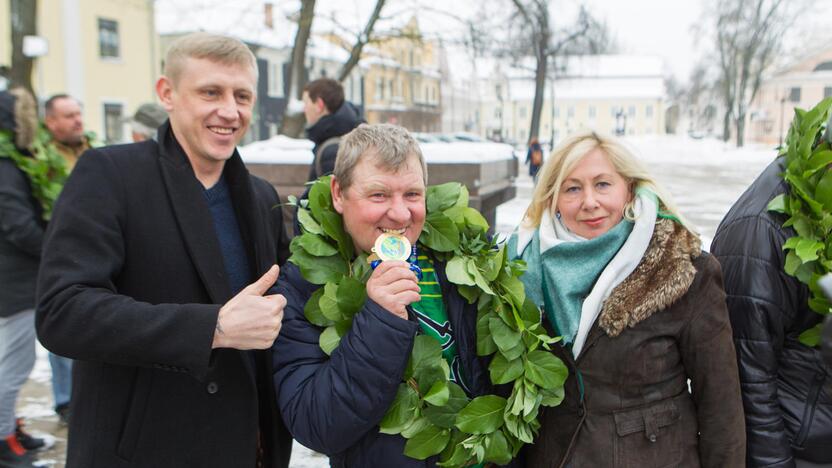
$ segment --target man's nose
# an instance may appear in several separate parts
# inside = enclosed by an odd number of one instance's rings
[[[238,112],[238,108],[237,103],[233,96],[225,96],[221,101],[217,113],[221,118],[232,120],[237,118]]]
[[[409,221],[411,216],[410,211],[407,205],[403,199],[394,197],[392,201],[389,209],[387,214],[390,219],[394,221],[403,223]]]

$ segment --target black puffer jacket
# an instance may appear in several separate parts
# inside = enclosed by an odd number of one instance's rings
[[[801,344],[798,339],[800,333],[818,323],[822,317],[808,308],[809,288],[784,272],[785,253],[782,249],[784,241],[795,234],[791,228],[783,228],[784,216],[767,210],[768,201],[789,189],[780,176],[784,169],[783,159],[779,158],[770,165],[738,200],[719,226],[712,245],[712,251],[722,264],[724,282],[737,353],[746,420],[748,467],[795,467],[795,458],[821,463],[832,463],[832,396],[828,393],[831,370],[825,367],[819,351]]]
[[[313,125],[306,129],[307,137],[316,144],[313,151],[317,158],[318,149],[327,139],[343,136],[363,122],[357,109],[349,101],[344,101],[340,108],[333,113],[323,116]],[[312,181],[323,175],[333,173],[338,145],[330,145],[320,156],[322,161],[311,164],[308,181]],[[317,167],[322,168],[319,174]]]

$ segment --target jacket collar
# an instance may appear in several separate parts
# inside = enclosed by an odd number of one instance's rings
[[[211,214],[203,193],[204,188],[196,177],[188,158],[175,136],[168,121],[159,130],[159,148],[161,172],[178,225],[191,258],[212,302],[216,304],[225,304],[232,296]],[[248,254],[252,281],[264,270],[265,259],[260,258],[264,246],[255,243],[254,232],[264,232],[263,220],[253,214],[253,195],[249,175],[236,149],[224,166],[223,172],[229,187],[242,238]]]
[[[307,137],[317,145],[322,143],[332,137],[344,135],[360,124],[362,120],[359,116],[357,109],[347,101],[345,101],[334,113],[323,116],[314,124],[306,128]]]

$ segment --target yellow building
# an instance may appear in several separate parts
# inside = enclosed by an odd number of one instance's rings
[[[788,67],[778,71],[765,79],[752,104],[746,129],[747,139],[770,145],[777,144],[785,137],[794,114],[794,108],[810,109],[823,99],[832,96],[832,48],[807,56]]]
[[[376,41],[371,48],[366,46],[362,64],[367,67],[364,79],[364,88],[365,118],[370,123],[394,123],[405,127],[412,131],[427,132],[436,132],[441,130],[440,58],[438,45],[422,38],[415,16],[407,24],[399,34]]]
[[[95,131],[101,140],[113,143],[127,141],[131,135],[122,121],[123,117],[130,116],[140,104],[155,101],[155,82],[159,74],[160,62],[154,24],[153,0],[37,0],[37,33],[48,41],[48,54],[35,59],[32,79],[33,87],[41,102],[53,94],[66,93],[83,102],[85,129]],[[0,0],[0,49],[0,65],[11,66],[10,21],[10,0]]]

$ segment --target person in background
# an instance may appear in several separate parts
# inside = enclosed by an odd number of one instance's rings
[[[521,278],[528,297],[541,308],[549,326],[564,339],[552,351],[570,367],[562,405],[544,410],[539,436],[526,449],[526,466],[613,467],[742,467],[744,462],[745,433],[737,370],[719,263],[702,250],[699,238],[686,224],[670,200],[630,152],[613,138],[586,131],[565,139],[544,164],[523,222],[509,240],[508,254],[527,262],[528,269]]]
[[[138,108],[132,117],[127,120],[131,127],[131,135],[133,142],[139,142],[151,139],[156,140],[158,128],[167,120],[168,116],[164,108],[157,104],[153,103],[145,103]]]
[[[800,334],[818,324],[824,317],[809,308],[810,291],[806,285],[784,271],[786,252],[782,248],[787,239],[796,235],[794,228],[782,226],[789,216],[768,210],[768,204],[775,197],[791,190],[782,176],[785,169],[785,156],[780,156],[771,163],[739,198],[719,225],[710,248],[719,260],[725,273],[725,288],[736,347],[744,407],[748,443],[747,462],[749,467],[786,468],[832,467],[832,377],[829,365],[824,362],[821,349],[805,345],[799,341]],[[832,145],[832,138],[828,130],[832,125],[831,119],[824,139]]]
[[[303,91],[304,112],[306,119],[306,136],[316,144],[313,149],[314,159],[309,172],[308,181],[315,181],[318,177],[333,173],[340,138],[355,128],[363,121],[354,105],[345,100],[343,87],[338,81],[328,78],[320,78],[306,84]]]
[[[538,172],[543,163],[543,150],[541,145],[539,142],[537,137],[533,137],[530,141],[525,163],[529,165],[529,174],[536,183]]]
[[[48,226],[38,281],[36,331],[45,348],[75,359],[72,406],[67,453],[67,467],[118,467],[283,468],[288,466],[292,441],[276,408],[268,350],[280,331],[285,298],[270,291],[289,252],[277,193],[270,184],[249,174],[236,149],[248,128],[256,100],[257,65],[250,48],[235,38],[196,32],[177,39],[167,51],[164,74],[156,83],[157,94],[171,118],[159,129],[158,140],[89,150],[80,160],[65,185]]]
[[[81,105],[76,99],[66,94],[55,94],[45,102],[45,115],[44,124],[52,137],[51,141],[66,161],[68,169],[72,169],[83,152],[92,147],[94,143],[90,134],[85,133]]]
[[[15,418],[16,399],[35,363],[35,283],[41,254],[45,223],[41,203],[35,198],[31,178],[20,166],[16,158],[31,158],[30,148],[37,128],[37,116],[34,98],[23,89],[17,88],[0,92],[0,138],[4,143],[0,148],[0,284],[2,288],[0,295],[0,468],[26,468],[34,466],[32,451],[44,446],[43,439],[33,437],[23,430],[22,420]]]

